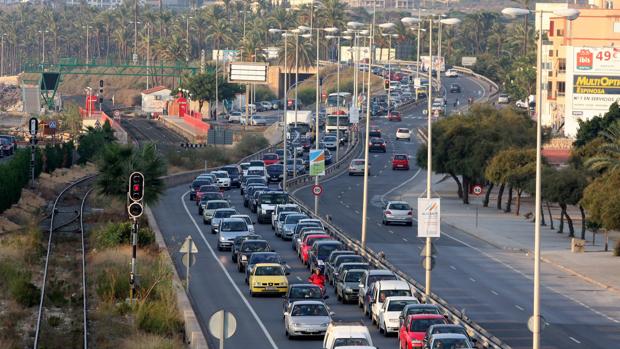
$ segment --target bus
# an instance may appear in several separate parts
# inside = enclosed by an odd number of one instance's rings
[[[349,113],[341,110],[335,112],[332,114],[328,114],[326,118],[326,133],[332,132],[336,132],[338,129],[342,132],[346,132],[349,128],[350,124]]]
[[[327,99],[326,106],[326,111],[328,114],[332,114],[340,110],[348,111],[351,105],[352,98],[352,94],[348,92],[342,92],[338,93],[333,93],[329,94]]]

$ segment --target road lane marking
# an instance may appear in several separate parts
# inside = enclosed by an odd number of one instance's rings
[[[469,280],[473,282],[477,282],[476,281],[474,278],[470,277]]]
[[[382,204],[385,204],[385,197],[394,191],[400,188],[408,183],[417,177],[417,176],[421,171],[421,169],[417,169],[419,170],[410,178],[405,181],[399,185],[391,189],[381,196],[381,200]]]
[[[521,311],[522,311],[526,310],[522,307],[518,305],[515,305],[515,307]]]
[[[403,238],[401,239],[405,242],[409,241],[405,238]]]
[[[302,281],[301,277],[297,276],[296,279],[297,277],[298,281]]]
[[[491,294],[492,293],[497,296],[500,294],[496,292],[497,291],[491,290]]]
[[[357,214],[359,214],[361,213],[357,210],[353,211]]]
[[[190,212],[186,204],[185,198],[190,191],[186,191],[181,197],[181,201],[186,212],[193,224],[209,251],[212,256],[216,261],[235,290],[252,315],[263,332],[265,336],[271,345],[275,349],[279,349],[275,342],[268,331],[256,312],[245,296],[239,288],[235,283],[231,276],[212,248],[193,216]]]
[[[452,265],[448,266],[453,270],[457,271],[455,270],[457,270],[456,267],[455,267]]]
[[[571,336],[568,337],[574,342],[578,344],[581,344],[581,342],[573,337]]]
[[[393,234],[395,233],[391,230],[388,231],[392,234]]]
[[[380,223],[376,223],[378,227],[381,227],[381,224]]]

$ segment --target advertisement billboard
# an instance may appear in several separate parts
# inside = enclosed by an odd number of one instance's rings
[[[443,56],[442,57],[436,56],[432,56],[433,62],[433,70],[439,70],[440,72],[444,72],[445,70],[445,60]],[[429,56],[420,56],[421,64],[421,69],[424,71],[428,71],[428,69],[430,65],[431,60],[430,60]]]
[[[310,171],[310,176],[325,176],[325,157],[324,150],[319,149],[317,150],[310,150],[309,155],[309,159],[310,163],[309,167]]]
[[[440,216],[440,198],[418,198],[418,237],[440,237],[441,230],[440,225],[441,221]]]
[[[569,136],[575,136],[579,127],[578,120],[587,120],[595,116],[601,115],[608,111],[612,103],[620,100],[620,49],[612,47],[569,47],[567,55],[565,101],[566,116],[565,121],[565,134]]]

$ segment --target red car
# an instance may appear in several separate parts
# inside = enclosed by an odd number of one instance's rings
[[[197,204],[201,201],[203,195],[207,192],[220,192],[220,188],[218,186],[214,185],[202,185],[196,192],[196,196],[195,196]]]
[[[400,113],[396,111],[391,111],[393,112],[389,112],[387,117],[388,121],[402,121]]]
[[[393,156],[392,163],[392,169],[395,170],[400,169],[409,170],[409,160],[407,155],[405,154],[396,154]]]
[[[448,323],[446,319],[443,315],[431,314],[417,314],[413,315],[409,315],[400,328],[398,338],[399,336],[399,348],[404,349],[422,348],[423,347],[425,335],[427,330],[431,325],[442,324],[446,324]]]
[[[266,153],[268,154],[264,154],[262,159],[264,163],[265,166],[269,166],[270,165],[279,163],[280,159],[278,155],[279,154],[273,153]]]
[[[307,235],[301,245],[301,258],[304,265],[307,264],[308,260],[308,253],[314,243],[315,242],[322,239],[329,239],[330,237],[329,235],[321,234],[317,235]]]

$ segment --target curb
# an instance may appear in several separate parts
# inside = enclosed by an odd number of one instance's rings
[[[620,294],[620,289],[604,283],[587,276],[569,267],[565,266],[546,257],[541,256],[541,261],[551,265],[567,273],[577,277],[585,281],[598,286],[605,290]],[[517,252],[526,254],[530,256],[534,255],[532,250],[524,248],[518,248],[503,246],[458,227],[448,223],[442,223],[454,229],[462,232],[474,238],[484,242],[499,249],[512,252]]]
[[[204,333],[203,333],[194,311],[180,279],[162,235],[150,207],[145,206],[145,214],[150,227],[155,234],[156,241],[161,251],[166,253],[164,255],[167,263],[171,264],[173,273],[172,280],[175,291],[177,303],[177,308],[183,317],[184,325],[185,341],[189,346],[190,349],[209,349]]]

